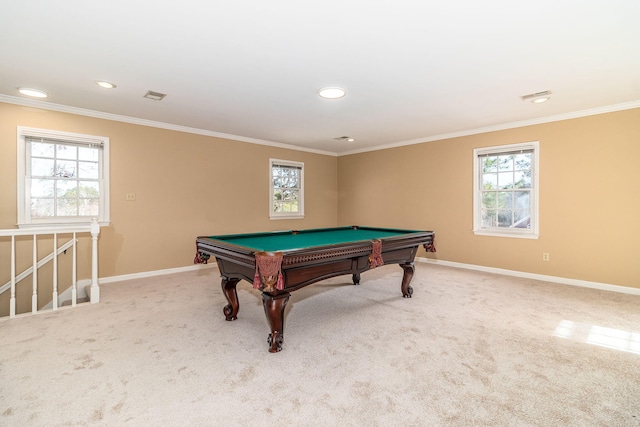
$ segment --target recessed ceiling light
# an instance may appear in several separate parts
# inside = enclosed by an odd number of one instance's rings
[[[103,81],[96,81],[96,84],[103,88],[110,89],[117,87],[115,84],[109,82]]]
[[[331,99],[337,99],[345,96],[346,92],[343,88],[337,87],[326,87],[319,90],[318,93],[322,98]]]
[[[546,102],[551,98],[549,97],[539,97],[541,98],[536,98],[531,101],[534,103],[542,103]]]
[[[30,88],[24,88],[21,87],[17,88],[20,93],[27,96],[39,98],[47,98],[48,94],[42,90]]]
[[[333,138],[336,140],[341,141],[354,142],[355,140],[356,139],[348,136],[340,136],[342,137]]]

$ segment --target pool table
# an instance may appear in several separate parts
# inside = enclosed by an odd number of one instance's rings
[[[263,306],[271,331],[268,336],[269,352],[281,351],[284,337],[284,311],[291,292],[321,280],[341,275],[351,274],[354,285],[360,284],[360,273],[384,264],[398,264],[404,271],[401,286],[402,295],[406,298],[411,298],[413,291],[410,284],[415,269],[413,263],[419,246],[423,245],[426,250],[434,252],[434,232],[385,228],[351,226],[345,227],[213,236],[201,236],[196,238],[196,263],[206,263],[212,255],[216,259],[222,279],[221,287],[228,302],[223,311],[227,321],[236,320],[239,308],[236,286],[241,279],[246,280],[262,291]]]

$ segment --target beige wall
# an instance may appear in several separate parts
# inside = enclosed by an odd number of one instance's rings
[[[436,230],[437,253],[428,256],[443,260],[631,287],[640,288],[640,141],[640,108],[624,111],[427,143],[348,156],[338,157],[339,206],[338,221],[340,225],[354,224],[399,227]],[[472,173],[474,148],[531,141],[540,141],[540,236],[538,240],[475,236],[472,231]],[[550,261],[542,261],[542,252],[550,253]]]
[[[111,225],[103,228],[100,240],[100,278],[191,265],[194,253],[194,239],[196,235],[323,227],[353,224],[436,230],[437,254],[418,254],[444,260],[640,288],[640,265],[637,246],[640,233],[640,109],[630,110],[341,157],[335,157],[233,141],[51,111],[0,103],[0,228],[14,228],[16,220],[16,126],[28,126],[111,137]],[[475,236],[472,232],[472,178],[473,148],[540,140],[540,238],[536,240]],[[305,162],[306,193],[305,220],[268,220],[268,161],[270,157]],[[134,203],[123,200],[126,192],[137,194]],[[542,252],[550,253],[550,261],[542,262]]]
[[[102,228],[99,243],[100,278],[191,265],[195,254],[195,236],[203,235],[336,226],[337,222],[337,157],[227,140],[70,114],[0,103],[0,229],[15,228],[16,219],[16,126],[26,126],[110,137],[110,173],[111,225]],[[269,161],[270,157],[305,162],[305,218],[301,220],[269,220]],[[126,192],[135,192],[136,201],[125,201]]]

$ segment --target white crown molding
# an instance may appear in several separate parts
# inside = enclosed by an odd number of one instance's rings
[[[339,156],[357,154],[361,153],[424,143],[478,134],[541,124],[572,119],[613,112],[637,108],[640,108],[640,100],[607,106],[567,113],[520,121],[513,122],[456,132],[415,139],[382,145],[374,147],[355,150],[339,153]]]
[[[217,132],[126,116],[51,103],[44,101],[34,100],[0,94],[0,102],[19,105],[115,121],[188,133],[262,145],[337,157],[424,143],[478,134],[571,119],[631,109],[640,108],[640,100],[568,113],[561,114],[485,127],[409,140],[339,153],[307,148],[264,140]]]
[[[443,266],[466,269],[509,276],[532,279],[542,281],[587,288],[595,289],[640,296],[640,288],[635,288],[624,286],[587,281],[576,279],[530,273],[491,267],[440,260],[436,260],[422,257],[416,257],[416,261],[425,263],[429,263]]]
[[[109,113],[52,103],[44,101],[34,100],[0,94],[0,102],[72,114],[138,125],[212,137],[280,148],[331,156],[337,156],[337,153],[328,151],[319,150],[264,140],[223,133],[172,124],[127,116]]]

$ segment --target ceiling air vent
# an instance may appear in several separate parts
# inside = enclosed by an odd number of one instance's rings
[[[159,101],[163,100],[166,96],[166,94],[156,92],[149,90],[144,96],[144,97],[155,101]]]
[[[550,90],[548,90],[540,92],[524,95],[520,98],[524,101],[528,100],[532,100],[540,98],[549,98],[552,93]]]

